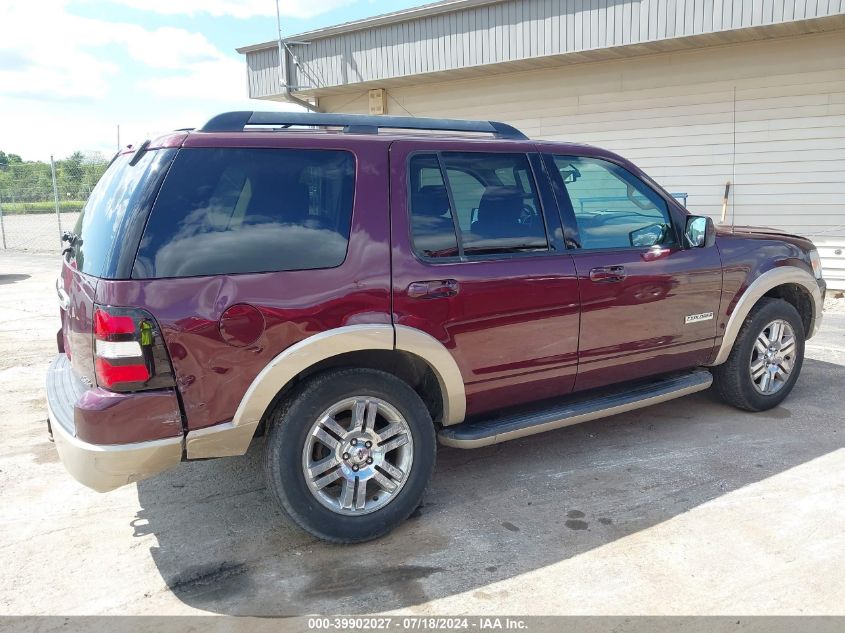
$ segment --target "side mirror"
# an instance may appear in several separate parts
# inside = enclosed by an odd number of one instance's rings
[[[689,216],[687,219],[684,235],[687,247],[694,248],[709,247],[714,245],[716,235],[715,226],[712,218],[704,216]]]
[[[663,224],[652,224],[630,232],[629,235],[629,241],[632,247],[650,247],[662,243],[665,237],[667,226]]]

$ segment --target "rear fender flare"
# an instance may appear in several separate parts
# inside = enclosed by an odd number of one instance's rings
[[[398,349],[418,356],[429,365],[437,378],[443,398],[443,424],[452,424],[462,421],[466,410],[466,400],[463,380],[454,358],[440,342],[428,334],[410,327],[373,324],[363,324],[337,328],[311,336],[287,348],[266,365],[253,381],[242,398],[232,421],[188,432],[186,440],[186,454],[188,459],[194,459],[240,455],[245,453],[259,424],[278,393],[297,376],[317,363],[338,355],[357,351]]]

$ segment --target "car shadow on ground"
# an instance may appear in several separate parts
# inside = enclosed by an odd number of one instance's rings
[[[836,415],[845,378],[845,366],[807,359],[799,384],[784,405],[768,412],[750,415],[720,404],[707,392],[635,412],[474,451],[440,448],[436,473],[423,505],[411,519],[387,537],[360,546],[325,545],[285,523],[264,485],[261,455],[264,441],[257,439],[247,456],[187,464],[137,486],[142,507],[133,523],[136,535],[155,534],[159,545],[150,552],[167,585],[177,597],[192,607],[225,614],[281,615],[363,613],[404,607],[471,590],[567,559],[655,525],[713,499],[843,447],[845,436]]]
[[[11,284],[19,282],[24,281],[30,278],[30,274],[0,274],[0,285],[4,285]]]

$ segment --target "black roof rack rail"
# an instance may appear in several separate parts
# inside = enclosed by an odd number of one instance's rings
[[[466,120],[377,115],[373,116],[335,113],[247,111],[234,111],[217,115],[208,121],[199,131],[208,132],[241,132],[248,126],[276,126],[280,127],[301,126],[321,126],[342,127],[345,133],[368,134],[377,134],[380,128],[423,130],[437,130],[459,132],[487,133],[503,139],[528,140],[527,136],[517,129],[507,124],[493,121]]]

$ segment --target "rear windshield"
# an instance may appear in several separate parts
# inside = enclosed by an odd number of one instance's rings
[[[154,278],[338,267],[346,257],[353,202],[355,165],[353,155],[346,151],[286,149],[189,148],[180,150],[160,190],[143,235],[133,271],[133,278]]]
[[[109,167],[92,192],[73,230],[78,237],[68,257],[75,260],[77,269],[92,276],[111,278],[118,276],[118,262],[122,257],[121,249],[127,249],[132,256],[137,245],[137,232],[133,241],[130,235],[132,227],[143,223],[146,204],[153,195],[161,174],[175,154],[176,149],[146,151],[134,166],[129,164],[133,154],[119,155]]]

